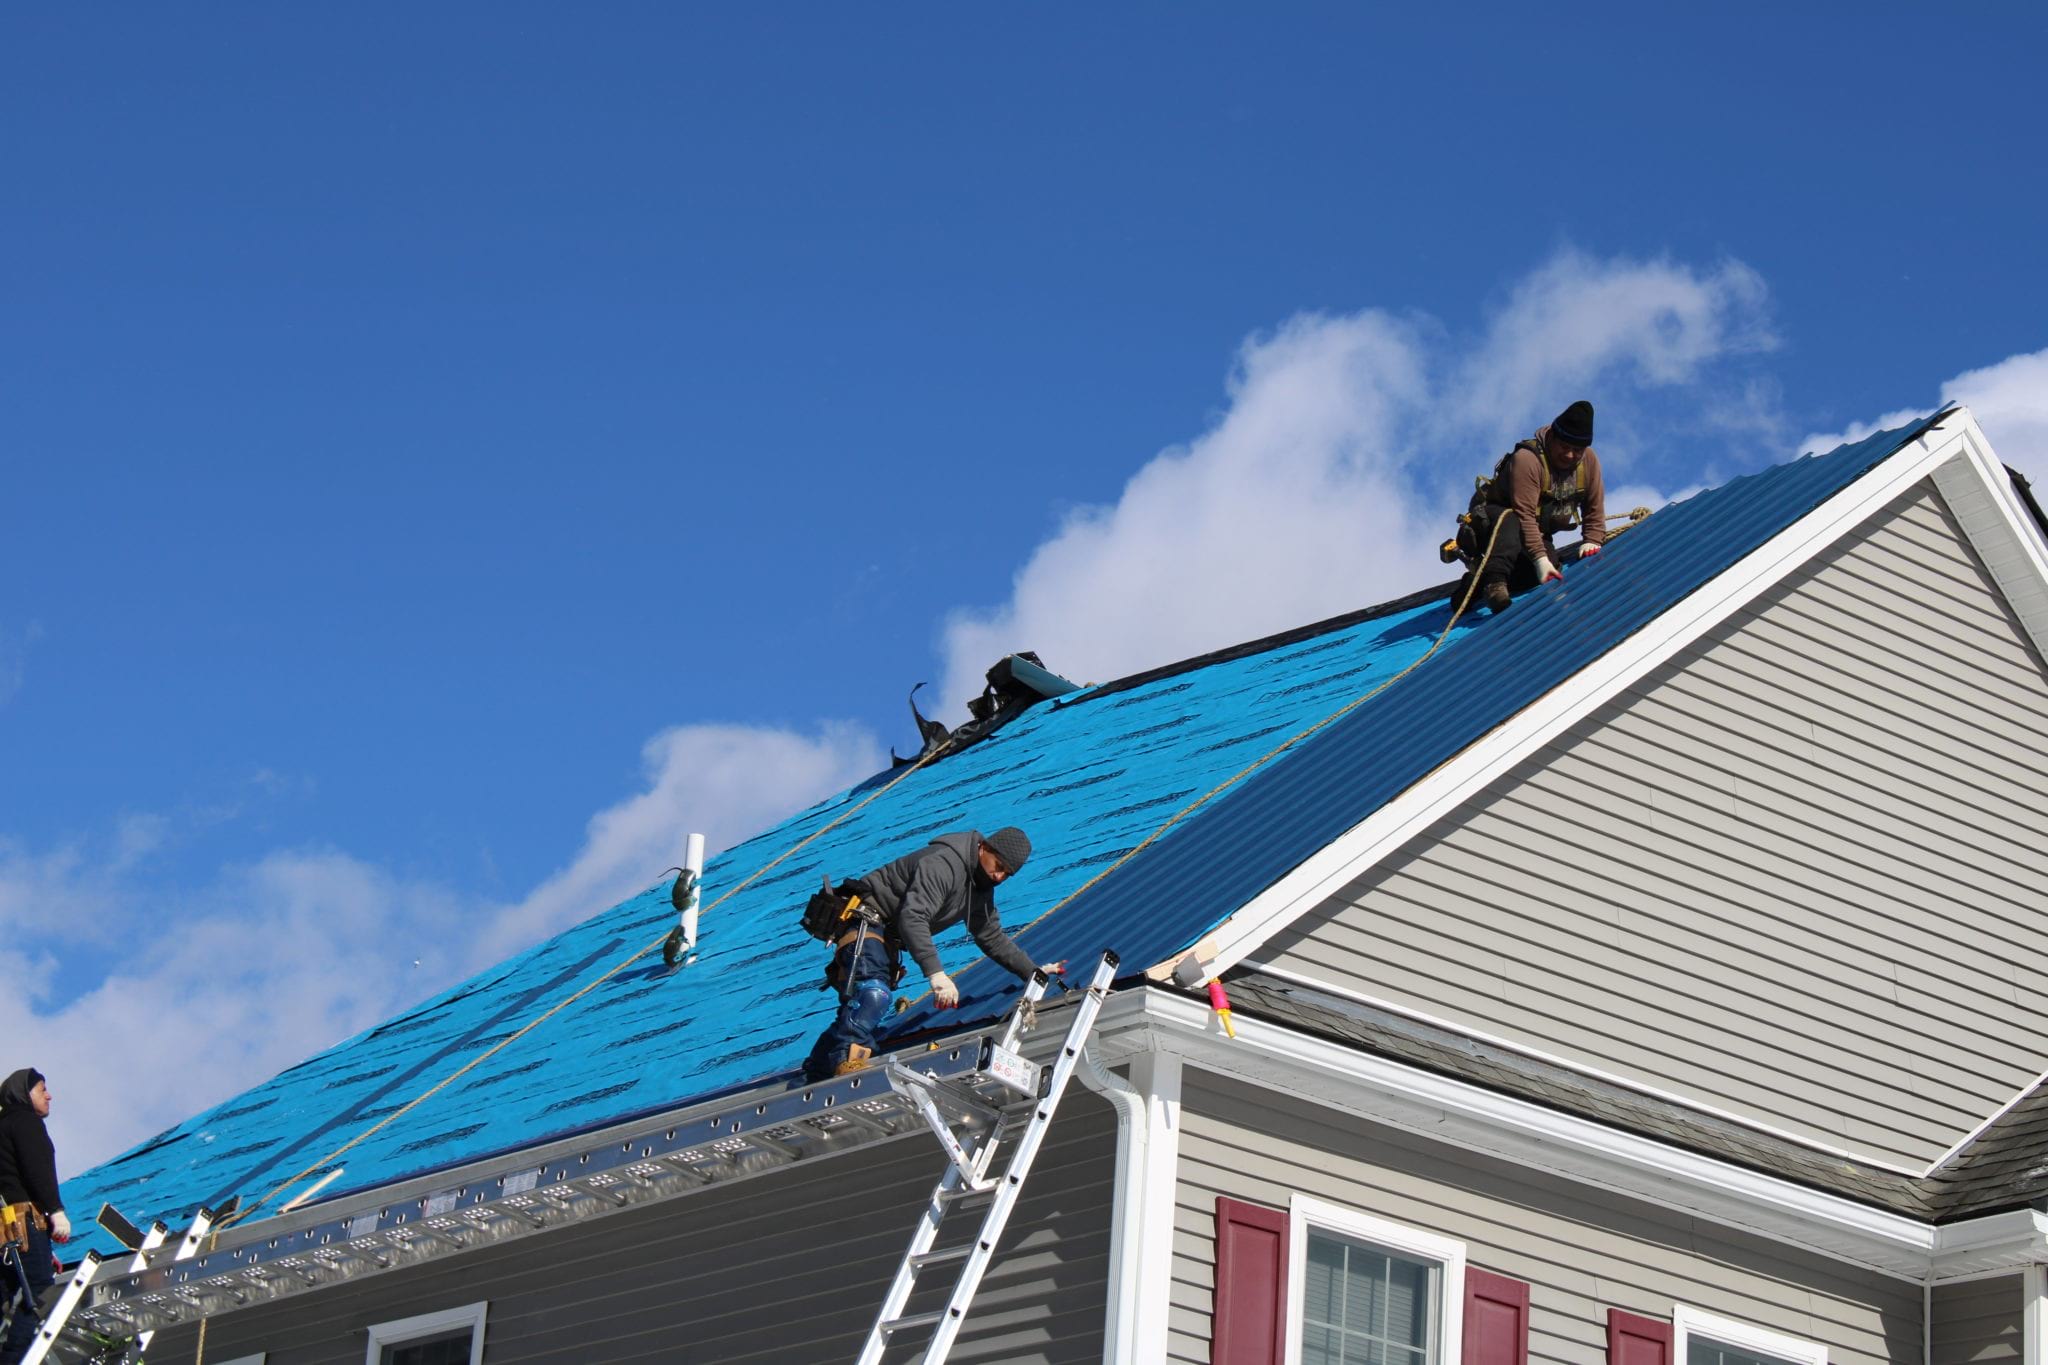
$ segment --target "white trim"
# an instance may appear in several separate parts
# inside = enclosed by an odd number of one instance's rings
[[[1793,1365],[1827,1365],[1827,1349],[1824,1345],[1787,1336],[1679,1304],[1673,1312],[1673,1361],[1682,1362],[1688,1359],[1689,1336],[1694,1333],[1739,1349],[1777,1357]]]
[[[1155,987],[1115,994],[1097,1021],[1104,1060],[1116,1061],[1151,1051],[1170,1051],[1209,1071],[1507,1161],[1626,1195],[1919,1284],[2048,1260],[2048,1215],[2022,1209],[1937,1227],[1908,1217],[1246,1015],[1237,1016],[1235,1041],[1212,1029],[1206,1004]]]
[[[1109,1100],[1119,1116],[1104,1350],[1105,1365],[1154,1365],[1165,1360],[1166,1326],[1171,1289],[1182,1061],[1175,1053],[1143,1053],[1132,1058],[1130,1083],[1103,1069],[1092,1043],[1083,1053],[1083,1064],[1076,1072],[1084,1084]]]
[[[1932,1174],[1944,1166],[2004,1115],[2048,1080],[2048,1071],[2044,1071],[2020,1089],[1949,1148],[1915,1175],[1923,1177]]]
[[[1812,1136],[1773,1126],[1744,1115],[1703,1103],[1694,1097],[1662,1089],[1637,1079],[1604,1070],[1579,1061],[1394,1002],[1268,964],[1253,962],[1245,964],[1266,976],[1402,1016],[1479,1043],[1500,1048],[1737,1125],[1866,1166],[1916,1177],[1927,1173],[1919,1167],[1907,1167],[1849,1149],[1831,1145]]]
[[[1438,1350],[1428,1365],[1457,1365],[1462,1357],[1463,1286],[1466,1252],[1464,1243],[1366,1214],[1349,1207],[1293,1191],[1289,1206],[1289,1256],[1287,1278],[1286,1365],[1301,1365],[1304,1318],[1307,1238],[1311,1226],[1440,1265],[1435,1311]]]
[[[1966,458],[1936,470],[1935,484],[2037,649],[2048,656],[2048,546],[2043,543],[2041,531],[2013,491],[2007,471],[1968,409],[1959,409],[1943,425],[1958,432]],[[1969,480],[1961,467],[1966,464],[1977,477]]]
[[[383,1348],[403,1345],[466,1327],[471,1330],[470,1365],[482,1365],[488,1300],[368,1326],[366,1365],[380,1365]]]
[[[1206,974],[1219,975],[1262,947],[1275,934],[1316,907],[1572,725],[1697,640],[1957,454],[1969,451],[1974,424],[1961,414],[1883,460],[1817,508],[1663,612],[1639,630],[1331,842],[1230,915],[1204,941]]]
[[[2026,1267],[2023,1278],[2023,1330],[2022,1357],[2023,1365],[2048,1365],[2048,1267],[2036,1264]]]

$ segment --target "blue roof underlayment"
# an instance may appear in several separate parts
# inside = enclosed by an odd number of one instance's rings
[[[621,974],[346,1155],[325,1199],[696,1101],[793,1071],[835,1003],[817,988],[827,952],[795,928],[800,905],[822,875],[853,876],[953,829],[1022,825],[1038,852],[1000,896],[1006,923],[1021,926],[1075,891],[1182,807],[1281,741],[1393,676],[1425,653],[1450,616],[1443,600],[1221,655],[1125,688],[1088,690],[1033,708],[989,738],[912,775],[831,833],[703,918],[697,961],[671,973],[655,954]],[[1138,857],[1020,935],[1035,959],[1083,962],[1112,947],[1132,974],[1177,955],[1306,858],[1877,464],[1918,432],[1916,424],[1745,477],[1665,508],[1555,586],[1528,594],[1500,619],[1473,612],[1422,668],[1205,805]],[[179,1227],[199,1204],[258,1197],[394,1110],[671,927],[665,882],[65,1183],[68,1206],[87,1214],[107,1199],[142,1226],[157,1217]],[[887,781],[885,773],[716,856],[705,871],[708,901]],[[973,1026],[1001,1015],[1018,983],[985,960],[956,973],[963,1007],[942,1015],[920,1001],[893,1024],[894,1033]],[[956,968],[974,952],[960,929],[940,938],[941,955]],[[98,1229],[70,1250],[116,1248]],[[905,993],[923,990],[913,965]]]

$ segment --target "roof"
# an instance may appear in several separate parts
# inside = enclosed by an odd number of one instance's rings
[[[821,875],[854,876],[949,830],[1016,823],[1030,830],[1038,855],[1003,891],[1004,917],[1036,960],[1086,960],[1114,948],[1131,974],[1173,959],[1310,855],[1917,437],[1923,422],[1753,474],[1665,507],[1593,561],[1569,569],[1564,587],[1530,594],[1502,617],[1468,614],[1418,668],[1452,614],[1442,589],[1042,703],[972,747],[904,776],[881,773],[714,857],[703,884],[713,899],[786,850],[844,817],[844,822],[703,916],[697,961],[672,972],[653,956],[614,976],[348,1152],[328,1198],[705,1100],[795,1070],[832,1002],[818,990],[824,953],[795,927],[802,900]],[[67,1202],[83,1210],[109,1199],[133,1220],[181,1224],[198,1205],[257,1198],[400,1108],[666,932],[675,920],[664,882],[66,1182]],[[895,1036],[981,1025],[1006,1010],[1018,984],[990,962],[955,971],[963,1006],[943,1015],[921,1000],[892,1024]],[[1173,816],[1288,738],[1384,683],[1385,690],[1227,787],[1110,875],[1089,884]],[[949,963],[972,954],[958,928],[939,943]]]
[[[1244,968],[1225,974],[1234,1010],[1633,1133],[1916,1219],[1941,1224],[2026,1206],[2048,1195],[2048,1085],[2038,1084],[1986,1127],[1950,1161],[1919,1177],[1871,1167],[1599,1077],[1312,987]]]

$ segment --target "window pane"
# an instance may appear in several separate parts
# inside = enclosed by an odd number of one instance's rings
[[[384,1347],[380,1355],[381,1365],[469,1365],[472,1346],[472,1328],[464,1327],[451,1333]]]
[[[1798,1365],[1782,1357],[1760,1354],[1705,1338],[1691,1333],[1688,1337],[1687,1365]]]
[[[1438,1365],[1436,1337],[1440,1267],[1352,1239],[1313,1230],[1308,1234],[1304,1296],[1304,1365]]]
[[[1305,1326],[1303,1336],[1302,1365],[1345,1365],[1344,1356],[1339,1343],[1339,1334],[1328,1327],[1310,1324]]]

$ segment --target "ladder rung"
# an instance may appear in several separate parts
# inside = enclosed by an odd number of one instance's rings
[[[879,1324],[879,1330],[888,1334],[935,1326],[947,1317],[947,1309],[933,1312],[904,1316]]]
[[[939,1192],[937,1197],[942,1201],[949,1203],[964,1203],[970,1201],[991,1199],[1000,1186],[991,1185],[983,1188],[958,1188]]]
[[[919,1254],[910,1258],[913,1265],[921,1269],[926,1266],[966,1258],[978,1243],[970,1242],[958,1246]]]

